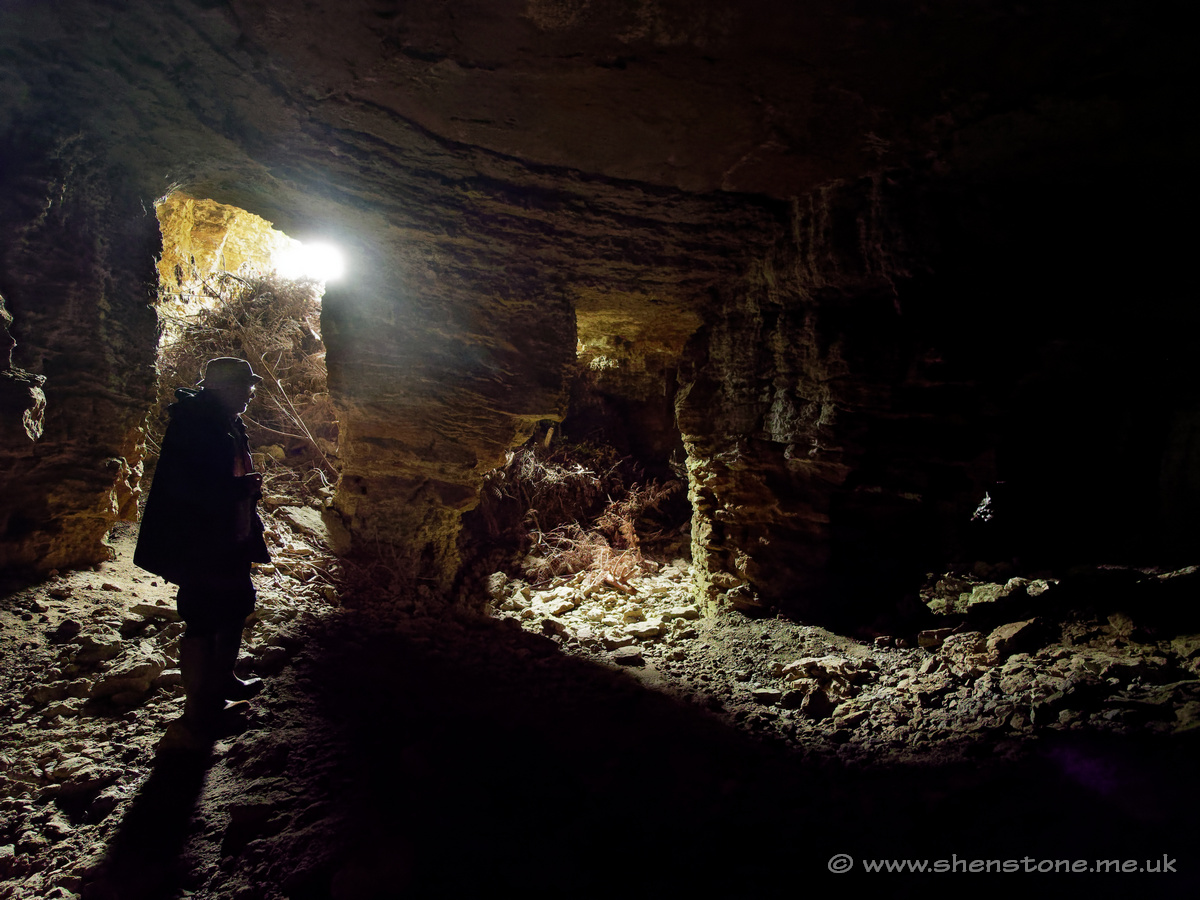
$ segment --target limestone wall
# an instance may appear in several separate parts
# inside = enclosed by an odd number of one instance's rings
[[[154,315],[149,306],[158,223],[110,173],[104,159],[78,139],[66,139],[7,158],[6,183],[13,189],[1,215],[3,288],[16,344],[7,381],[20,380],[33,405],[7,410],[0,453],[0,567],[49,569],[91,564],[108,555],[101,540],[115,520],[135,518],[142,450],[139,430],[153,390]],[[18,414],[23,427],[13,427]]]
[[[219,272],[238,272],[244,265],[264,271],[272,270],[274,257],[289,247],[291,240],[262,218],[239,208],[175,191],[164,198],[154,206],[163,238],[163,246],[157,265],[160,290],[159,308],[162,312],[182,314],[195,311],[196,304],[202,302],[201,280]]]
[[[677,414],[687,452],[693,516],[692,542],[697,594],[711,610],[727,603],[748,607],[780,604],[800,611],[826,602],[835,545],[834,504],[873,447],[864,423],[871,414],[890,409],[908,363],[894,285],[918,259],[905,246],[921,241],[921,233],[905,233],[900,217],[911,196],[885,200],[877,177],[830,185],[779,210],[780,230],[778,241],[737,284],[729,286],[706,326],[688,348],[680,374]],[[894,504],[907,505],[898,486],[889,484],[873,493],[877,513]]]

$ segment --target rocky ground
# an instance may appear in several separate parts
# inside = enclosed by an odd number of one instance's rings
[[[0,688],[4,725],[0,733],[0,897],[68,897],[78,895],[91,866],[104,856],[116,826],[150,776],[158,742],[170,721],[181,715],[184,698],[178,665],[178,639],[184,628],[174,608],[174,587],[131,565],[135,532],[122,528],[111,537],[116,558],[89,571],[56,574],[45,582],[6,593],[0,613],[0,644],[5,662]],[[306,626],[329,611],[334,594],[326,573],[333,562],[312,537],[292,528],[283,516],[269,536],[276,562],[259,570],[259,608],[246,628],[241,672],[280,673],[302,644]],[[277,695],[267,694],[252,714],[251,728],[269,728],[280,722]],[[219,766],[213,769],[213,782],[228,781]],[[292,509],[299,525],[308,518],[306,510]]]
[[[1010,578],[999,584],[975,576],[932,579],[923,597],[938,617],[913,636],[883,635],[867,642],[787,620],[730,614],[704,620],[689,596],[689,565],[682,558],[628,584],[579,574],[536,589],[495,575],[490,586],[498,615],[559,642],[569,652],[628,668],[649,686],[699,701],[741,726],[782,739],[804,756],[829,757],[864,765],[946,761],[982,753],[1028,753],[1030,740],[1044,730],[1097,730],[1122,733],[1179,733],[1200,726],[1200,635],[1159,622],[1172,593],[1200,597],[1200,571],[1159,573],[1123,569],[1091,570],[1066,580]],[[1140,624],[1129,613],[1143,607]]]
[[[1191,857],[1197,779],[1189,765],[1200,719],[1200,637],[1191,612],[1198,573],[1101,570],[1028,580],[986,572],[931,579],[923,597],[932,610],[923,629],[865,640],[786,620],[731,612],[703,619],[688,594],[688,563],[681,558],[625,581],[585,573],[534,587],[498,574],[489,581],[490,616],[436,609],[408,598],[336,594],[337,565],[310,534],[307,511],[282,509],[273,520],[275,564],[259,572],[260,609],[247,629],[242,668],[268,677],[244,733],[218,742],[206,761],[155,753],[156,741],[182,708],[171,588],[131,565],[132,534],[114,535],[115,561],[10,591],[0,606],[4,724],[0,736],[0,898],[333,898],[461,895],[510,888],[555,895],[698,890],[700,896],[758,894],[831,876],[824,863],[832,852],[904,854],[1175,855],[1184,874],[1152,885],[1162,894],[1197,882]]]

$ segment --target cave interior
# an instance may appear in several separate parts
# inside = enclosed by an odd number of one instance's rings
[[[678,482],[668,517],[673,543],[658,565],[687,561],[686,592],[704,622],[803,623],[863,642],[917,649],[921,632],[994,628],[1005,621],[931,612],[936,580],[1055,585],[1060,606],[1021,609],[1041,622],[1120,612],[1168,643],[1196,632],[1200,480],[1200,316],[1188,275],[1195,160],[1195,54],[1184,33],[1182,3],[812,2],[513,0],[313,0],[294,8],[253,0],[4,3],[0,24],[0,568],[22,589],[111,561],[114,531],[134,523],[153,463],[153,422],[171,385],[157,362],[165,321],[186,280],[269,268],[293,239],[338,247],[346,270],[325,282],[309,331],[324,379],[307,390],[329,417],[307,469],[324,464],[318,508],[329,553],[344,569],[386,565],[393,608],[463,633],[496,611],[495,571],[520,579],[519,545],[500,547],[486,503],[489,486],[522,449],[605,444],[645,481]],[[1123,742],[1112,752],[1143,773],[1161,756],[1194,806],[1195,777],[1180,772],[1200,699],[1177,694],[1170,727],[1072,739]],[[365,896],[391,877],[383,836],[357,858],[279,896]],[[882,815],[866,798],[900,796],[900,777],[837,773],[824,802]],[[454,799],[491,809],[473,822],[502,821],[481,794],[509,791],[472,774]],[[1145,814],[1151,835],[1177,837],[1179,810],[1164,801]],[[925,822],[968,802],[927,786],[924,773]],[[1179,685],[1200,680],[1194,640],[1172,665]],[[1098,795],[1084,807],[1128,824],[1140,814]],[[784,820],[737,795],[720,813]],[[513,713],[515,720],[561,714],[547,699]],[[726,818],[716,832],[746,854],[748,838]],[[435,866],[397,864],[428,888]],[[327,636],[380,649],[348,626]],[[722,736],[714,760],[745,763]],[[1018,791],[1037,810],[1042,775]],[[321,652],[352,667],[355,653],[327,645]],[[571,784],[594,801],[602,779]],[[485,755],[518,726],[496,726]],[[572,878],[576,855],[546,870]],[[262,433],[281,458],[300,452]],[[472,768],[465,749],[440,765]],[[1012,788],[1023,768],[995,776]]]

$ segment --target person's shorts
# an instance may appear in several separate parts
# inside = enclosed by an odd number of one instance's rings
[[[245,620],[255,609],[256,595],[249,571],[232,574],[214,574],[179,586],[176,600],[178,612],[188,627],[188,633],[193,635],[219,632],[232,628],[241,628]]]

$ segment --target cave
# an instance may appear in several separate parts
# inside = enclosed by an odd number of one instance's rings
[[[1195,136],[1190,89],[1196,64],[1178,3],[817,2],[706,0],[315,0],[286,7],[254,0],[103,3],[6,3],[0,11],[0,641],[5,653],[0,744],[0,898],[326,898],[473,895],[506,887],[548,896],[641,890],[739,896],[878,884],[897,897],[1019,883],[1024,891],[1194,890],[1195,743],[1200,721],[1200,377],[1200,316],[1187,288]],[[182,704],[173,588],[129,561],[166,403],[199,376],[193,358],[173,369],[162,336],[213,298],[252,283],[260,300],[310,285],[317,298],[291,321],[308,382],[275,378],[280,421],[248,409],[272,561],[256,569],[259,600],[238,666],[268,681],[244,729],[198,761],[155,751]],[[283,271],[281,254],[298,241],[337,246],[345,262],[339,278]],[[276,356],[226,342],[218,355]]]

